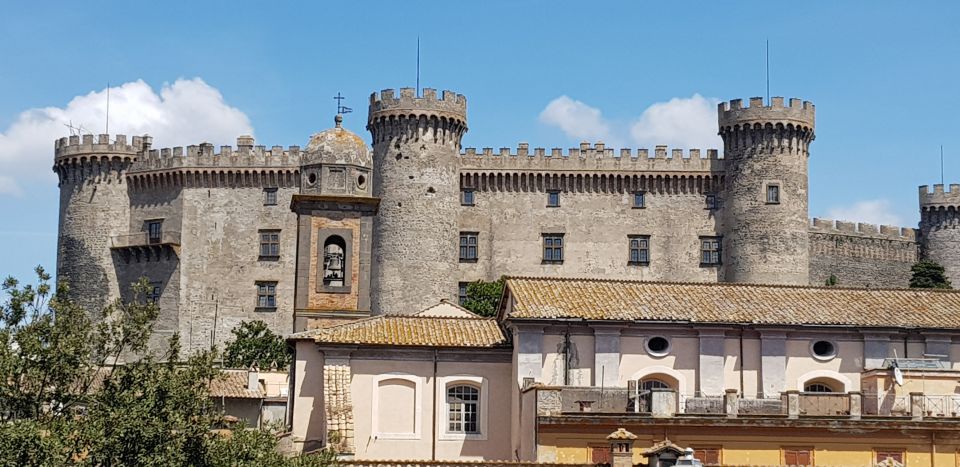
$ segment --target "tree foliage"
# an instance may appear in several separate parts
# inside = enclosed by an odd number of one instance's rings
[[[503,277],[493,282],[478,281],[469,283],[467,289],[466,299],[463,304],[463,307],[478,315],[491,317],[496,315],[499,302],[503,291],[505,281]]]
[[[944,267],[934,261],[928,260],[921,260],[911,267],[912,275],[908,285],[912,288],[928,288],[951,289],[952,285],[946,275]]]
[[[231,368],[247,368],[254,366],[261,368],[286,368],[291,364],[292,355],[284,339],[271,331],[263,321],[257,320],[255,321],[245,321],[231,331],[236,338],[227,344],[224,353],[224,365]]]
[[[212,430],[225,423],[208,396],[208,385],[220,372],[213,364],[217,354],[212,350],[182,357],[176,334],[168,341],[168,350],[158,355],[146,351],[158,310],[156,305],[139,299],[148,286],[145,280],[134,286],[134,298],[130,303],[114,302],[101,311],[97,320],[67,297],[67,286],[61,283],[52,291],[49,275],[38,267],[39,284],[22,286],[10,277],[1,285],[6,297],[0,305],[0,466],[82,465],[207,466],[211,467],[247,465],[284,466],[330,466],[332,454],[288,458],[278,453],[276,435],[262,430]]]

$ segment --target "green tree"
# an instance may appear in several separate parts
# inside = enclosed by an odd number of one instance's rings
[[[463,307],[478,315],[490,317],[495,316],[497,312],[499,301],[503,291],[505,281],[503,277],[493,282],[478,281],[469,283],[467,289],[466,299],[463,304]]]
[[[231,331],[236,338],[227,344],[224,353],[224,365],[231,368],[248,368],[255,365],[261,368],[275,367],[281,369],[285,369],[291,364],[292,354],[284,339],[271,331],[263,321],[257,320],[255,321],[245,321]]]
[[[836,286],[839,282],[837,277],[835,274],[831,274],[827,280],[825,281],[825,285],[829,287]]]
[[[319,466],[333,463],[332,454],[287,458],[276,451],[277,441],[273,434],[260,430],[215,431],[210,428],[224,425],[208,394],[209,383],[220,373],[214,365],[215,351],[200,352],[187,358],[181,357],[178,336],[170,338],[167,351],[157,356],[146,349],[158,311],[156,305],[140,299],[148,286],[144,280],[134,286],[134,297],[130,303],[116,302],[104,308],[95,324],[89,313],[68,298],[66,283],[51,291],[49,275],[37,267],[38,286],[22,286],[10,277],[1,285],[7,297],[0,305],[0,466],[83,465],[207,466],[211,467],[244,465],[287,466]]]
[[[951,289],[952,285],[946,276],[944,267],[934,261],[926,260],[921,260],[911,267],[912,275],[908,285],[912,288],[928,288]]]

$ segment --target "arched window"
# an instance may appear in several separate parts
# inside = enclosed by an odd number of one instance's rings
[[[640,389],[648,391],[652,389],[669,389],[672,387],[667,383],[658,379],[646,379],[640,381],[639,385]]]
[[[346,244],[343,238],[336,235],[332,235],[326,239],[324,245],[323,268],[323,282],[326,287],[340,287],[344,286],[345,274],[345,256]]]
[[[809,383],[804,386],[804,391],[807,392],[826,393],[830,393],[835,392],[833,388],[826,384],[819,382],[812,382],[814,383]]]
[[[480,432],[479,416],[480,392],[478,388],[468,385],[457,385],[448,387],[447,392],[448,418],[448,433],[454,433],[475,434]]]

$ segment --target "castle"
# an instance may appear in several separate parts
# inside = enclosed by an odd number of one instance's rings
[[[385,90],[370,96],[368,124],[373,145],[344,128],[338,115],[333,128],[312,135],[306,147],[256,146],[253,137],[240,136],[235,147],[195,146],[155,149],[149,136],[74,135],[56,141],[54,170],[59,177],[60,205],[57,277],[70,283],[71,293],[91,310],[130,294],[130,284],[143,276],[152,284],[145,299],[157,301],[161,309],[156,340],[178,331],[186,349],[197,349],[224,342],[238,322],[259,318],[284,335],[318,326],[322,321],[385,313],[414,313],[441,299],[463,298],[467,282],[511,276],[592,277],[666,281],[820,285],[834,277],[840,286],[906,287],[911,265],[924,256],[944,265],[953,283],[960,283],[959,185],[920,187],[921,222],[918,229],[808,218],[808,160],[815,133],[815,106],[809,102],[784,98],[735,100],[720,104],[717,117],[724,146],[722,158],[716,150],[613,150],[598,142],[563,151],[527,147],[476,150],[460,146],[467,129],[467,98],[449,91]]]

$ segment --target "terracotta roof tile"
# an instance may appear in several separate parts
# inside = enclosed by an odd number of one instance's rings
[[[508,319],[560,319],[680,321],[708,323],[722,323],[786,325],[834,325],[888,327],[960,328],[960,292],[924,289],[867,289],[737,284],[646,282],[611,280],[513,277],[507,278],[506,285],[513,302]]]
[[[506,338],[496,320],[484,318],[386,315],[317,330],[314,335],[317,343],[391,345],[406,346],[473,347],[493,347],[506,342]]]
[[[248,379],[247,370],[222,370],[220,375],[211,382],[209,386],[210,397],[243,398],[261,398],[265,397],[264,393],[259,389],[259,384],[257,390],[251,391],[247,389]]]

